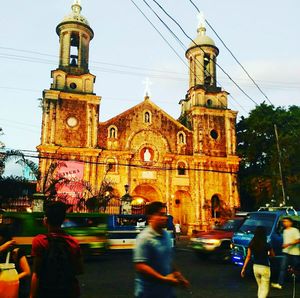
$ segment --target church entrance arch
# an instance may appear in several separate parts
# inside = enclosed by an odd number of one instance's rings
[[[133,213],[140,213],[138,212],[144,213],[144,208],[146,204],[146,203],[154,201],[162,201],[160,192],[154,187],[148,184],[142,184],[135,187],[135,188],[131,194],[133,199],[132,203],[132,207]]]
[[[174,195],[173,210],[173,217],[174,223],[179,223],[181,226],[182,233],[186,234],[188,232],[189,224],[195,221],[193,216],[194,212],[194,209],[192,205],[192,201],[190,193],[187,191],[181,190],[177,190]]]

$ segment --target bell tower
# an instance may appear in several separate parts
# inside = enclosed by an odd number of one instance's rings
[[[59,37],[60,41],[60,50],[59,69],[66,71],[68,73],[76,75],[89,73],[88,65],[89,61],[89,45],[94,35],[93,31],[90,27],[88,22],[81,14],[82,8],[78,0],[72,5],[72,11],[70,15],[64,18],[64,20],[57,26],[56,31]]]
[[[227,99],[228,93],[217,86],[216,62],[219,51],[212,38],[206,35],[205,20],[203,14],[200,14],[197,36],[189,46],[186,52],[186,57],[189,62],[190,71],[189,76],[189,89],[184,100],[180,100],[181,108],[181,115],[179,121],[194,131],[194,153],[197,153],[210,156],[226,156],[235,154],[236,141],[235,138],[235,123],[237,113],[228,109],[227,104]]]
[[[232,210],[239,206],[239,197],[237,187],[237,174],[239,166],[239,159],[236,153],[236,133],[235,128],[237,112],[228,109],[227,100],[228,93],[220,87],[217,86],[217,80],[216,63],[219,50],[216,46],[214,40],[206,35],[205,21],[204,17],[201,13],[196,37],[189,46],[186,52],[190,70],[189,75],[189,87],[185,99],[180,101],[181,107],[181,114],[179,121],[193,131],[193,167],[197,169],[195,176],[196,182],[194,188],[196,207],[199,212],[197,216],[197,224],[204,226],[208,225],[210,220],[215,220],[215,203],[217,200],[219,210]],[[204,210],[210,207],[211,213]]]
[[[219,53],[219,51],[214,42],[210,37],[206,35],[205,20],[203,14],[199,14],[199,25],[197,31],[198,34],[196,38],[190,45],[186,53],[186,57],[189,61],[190,74],[189,83],[189,89],[201,86],[204,88],[212,90],[219,90],[216,86],[216,58]]]
[[[43,97],[43,117],[41,145],[46,146],[72,147],[87,148],[96,148],[97,144],[97,134],[99,118],[99,110],[100,98],[94,94],[94,88],[95,76],[89,72],[89,46],[94,34],[86,18],[81,15],[82,8],[79,0],[75,0],[71,8],[71,13],[64,18],[57,26],[56,31],[59,37],[60,46],[59,57],[59,67],[50,73],[53,80],[50,90],[44,90]]]

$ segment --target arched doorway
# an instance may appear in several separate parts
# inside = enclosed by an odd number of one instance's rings
[[[216,219],[220,217],[221,201],[218,195],[216,194],[212,196],[211,201],[211,217],[212,219]]]
[[[195,211],[192,205],[192,202],[190,193],[186,191],[180,190],[179,190],[175,192],[173,204],[173,213],[174,223],[179,223],[181,226],[183,234],[188,232],[189,225],[194,222],[195,216]]]
[[[121,202],[120,201],[120,195],[117,189],[111,187],[111,191],[108,193],[106,194],[110,197],[107,205],[104,211],[103,209],[102,212],[110,214],[118,214],[120,211]]]
[[[147,203],[153,201],[162,201],[160,192],[154,187],[148,184],[143,184],[136,186],[131,195],[133,196],[132,206],[132,212],[135,213],[144,213],[144,208],[146,204]]]

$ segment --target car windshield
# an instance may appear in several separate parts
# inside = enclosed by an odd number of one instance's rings
[[[229,220],[222,225],[222,226],[217,228],[218,230],[231,231],[236,231],[240,226],[242,222],[242,219],[235,219],[237,220],[231,219],[233,220]]]
[[[239,231],[246,233],[254,233],[255,229],[259,226],[264,226],[266,230],[267,235],[269,235],[275,222],[276,216],[275,214],[263,214],[253,213],[255,214],[250,214],[241,227],[240,227]]]

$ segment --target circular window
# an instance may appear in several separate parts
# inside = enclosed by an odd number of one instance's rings
[[[218,137],[218,132],[215,130],[211,130],[210,135],[212,138],[216,140]]]
[[[77,118],[76,118],[72,116],[73,117],[69,117],[67,120],[67,124],[69,127],[73,127],[72,128],[77,126],[78,125],[78,121]]]
[[[76,83],[72,82],[70,85],[71,90],[72,89],[76,89],[77,87]]]
[[[211,99],[208,99],[207,102],[207,106],[212,106],[213,102]]]

